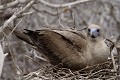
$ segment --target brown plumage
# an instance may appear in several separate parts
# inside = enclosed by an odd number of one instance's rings
[[[50,62],[50,63],[54,65],[59,65],[57,64],[62,63],[63,65],[63,67],[65,67],[76,70],[78,69],[85,68],[87,66],[98,64],[103,62],[107,61],[107,59],[109,55],[109,50],[107,46],[104,41],[103,37],[104,35],[103,30],[100,26],[93,24],[91,25],[90,25],[86,31],[86,34],[84,35],[79,32],[73,31],[69,31],[51,30],[38,30],[36,31],[26,30],[25,34],[27,34],[30,38],[32,42],[32,44],[38,48],[39,50],[43,50],[45,52],[43,52],[44,54]],[[15,34],[17,36],[22,39],[20,36]]]

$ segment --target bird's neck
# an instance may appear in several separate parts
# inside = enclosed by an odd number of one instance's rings
[[[90,42],[90,45],[98,43],[104,40],[103,37],[99,37],[97,38],[93,39],[95,38],[90,38],[86,41],[88,41],[89,44]]]

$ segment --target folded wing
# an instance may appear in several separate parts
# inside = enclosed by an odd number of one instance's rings
[[[78,35],[68,31],[68,33],[66,30],[66,33],[64,32],[65,33],[61,32],[60,33],[53,31],[49,30],[45,30],[33,31],[27,30],[27,33],[26,33],[31,39],[35,45],[39,48],[43,47],[42,48],[47,52],[45,53],[44,53],[49,59],[49,60],[52,64],[56,65],[60,63],[61,63],[65,66],[63,67],[67,67],[71,69],[80,69],[86,66],[86,61],[82,52],[83,51],[79,50],[86,46],[84,44],[86,41]],[[70,36],[65,36],[68,34]]]

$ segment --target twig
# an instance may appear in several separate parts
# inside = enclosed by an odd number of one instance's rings
[[[46,59],[42,57],[37,55],[37,53],[35,53],[35,49],[33,53],[35,57],[45,62],[47,62],[47,60]]]
[[[120,80],[120,34],[119,37],[118,36],[116,43],[117,47],[116,50],[117,48],[118,58],[118,80]]]
[[[57,13],[58,20],[57,20],[60,25],[61,25],[63,29],[65,28],[63,24],[61,23],[58,12],[58,9],[56,7]]]
[[[14,55],[13,54],[12,50],[10,46],[9,38],[6,37],[8,45],[8,47],[10,52],[11,58],[12,56],[13,63],[15,67],[20,73],[21,75],[22,73],[22,71],[17,64],[16,64]]]
[[[97,74],[101,72],[110,72],[110,70],[108,69],[104,69],[100,70],[88,76],[87,78],[90,78]]]
[[[105,39],[113,44],[112,45],[110,48],[110,52],[112,60],[113,66],[114,71],[116,72],[117,71],[115,61],[114,56],[112,52],[113,48],[116,47],[115,43],[108,39]]]
[[[111,51],[111,55],[113,66],[113,68],[115,72],[117,71],[115,61],[113,53]]]
[[[9,37],[14,31],[17,27],[22,21],[21,19],[18,23],[9,34],[7,37],[8,39]]]
[[[28,74],[24,76],[23,76],[22,80],[28,80],[34,75],[35,75],[39,74],[40,70],[33,72],[31,72]]]
[[[64,10],[62,11],[57,11],[59,12],[55,11],[57,12],[53,11],[52,11],[48,9],[43,9],[45,8],[38,10],[40,9],[35,8],[37,7],[32,6],[32,8],[36,11],[41,13],[42,12],[43,12],[47,13],[53,16],[57,16],[56,15],[61,13],[65,11]]]
[[[37,70],[39,71],[32,72],[24,76],[23,76],[22,80],[28,80],[33,76],[38,76],[40,80],[44,79],[42,80],[48,80],[50,79],[44,76],[41,76],[43,75],[39,73],[43,70],[41,69]],[[40,79],[41,78],[43,79]]]
[[[21,3],[22,5],[22,3],[26,3],[32,0],[16,0],[14,1],[9,3],[5,5],[1,5],[0,8],[0,10],[8,8],[13,7]]]
[[[18,17],[20,17],[22,14],[23,13],[27,12],[31,7],[34,3],[36,1],[34,0],[33,0],[29,2],[23,9],[18,12],[14,13],[4,24],[1,28],[0,26],[0,32],[6,27],[8,26],[10,22],[11,22]]]
[[[71,75],[72,74],[74,76],[76,75],[69,69],[68,69]],[[72,78],[70,78],[70,80],[74,79]],[[74,80],[77,80],[75,77]]]
[[[114,47],[114,46],[113,44],[110,48],[110,52],[112,60],[113,66],[114,71],[116,72],[117,71],[115,61],[114,56],[112,52],[112,51]],[[111,40],[111,42],[112,42],[112,41]]]
[[[111,43],[113,43],[111,44],[115,47],[117,47],[114,42],[113,42],[109,39],[105,39],[108,41]]]
[[[22,71],[18,66],[15,61],[15,59],[12,51],[10,45],[9,39],[6,34],[2,31],[2,32],[6,38],[7,40],[8,47],[11,57],[13,61],[13,63],[16,69],[21,73],[22,73]]]
[[[118,75],[120,75],[120,45],[117,49],[118,57]],[[120,79],[120,76],[117,78]]]
[[[63,4],[53,4],[48,2],[44,0],[39,0],[37,1],[49,7],[56,8],[62,8],[74,6],[79,4],[84,3],[89,1],[93,1],[91,0],[78,0],[74,2],[67,3]]]
[[[73,22],[74,26],[73,28],[75,31],[76,26],[75,17],[75,13],[74,15],[73,11],[70,12],[72,12],[72,16],[74,23]]]
[[[27,55],[24,56],[30,59],[34,62],[38,64],[44,68],[46,67],[44,66],[29,56]]]

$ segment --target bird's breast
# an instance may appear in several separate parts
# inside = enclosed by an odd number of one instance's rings
[[[109,54],[109,49],[105,42],[101,41],[102,42],[97,43],[94,45],[91,44],[88,51],[89,51],[88,54],[89,52],[89,57],[88,55],[89,59],[88,57],[89,65],[91,65],[101,63],[107,61]]]

